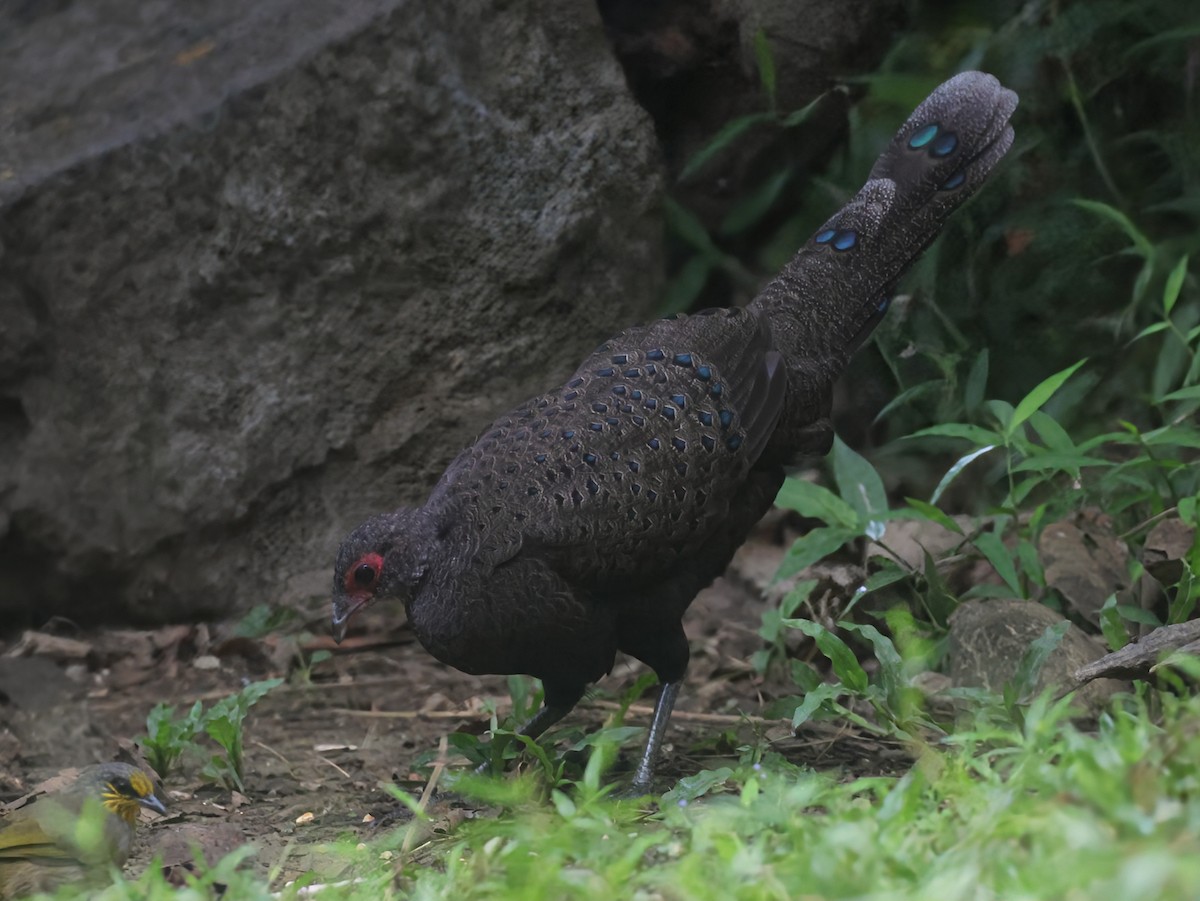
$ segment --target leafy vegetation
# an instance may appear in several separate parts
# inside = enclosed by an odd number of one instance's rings
[[[714,226],[672,201],[667,225],[686,252],[664,302],[669,310],[686,309],[723,277],[743,294],[782,264],[802,238],[857,186],[897,123],[934,85],[961,68],[985,68],[1021,94],[1017,144],[998,180],[955,219],[907,282],[913,301],[898,304],[850,380],[893,400],[851,409],[849,420],[876,420],[861,453],[838,441],[822,478],[786,482],[777,503],[806,521],[807,531],[785,558],[779,580],[796,580],[763,621],[753,667],[790,685],[764,712],[803,727],[823,720],[846,723],[907,750],[915,762],[900,775],[859,775],[797,768],[760,736],[741,745],[730,763],[682,779],[652,810],[611,799],[613,749],[632,735],[619,716],[593,736],[567,726],[535,744],[511,731],[540,701],[524,680],[512,680],[513,718],[492,717],[490,740],[450,735],[454,753],[497,770],[519,754],[534,762],[522,776],[501,780],[461,776],[452,789],[502,809],[446,834],[431,834],[427,812],[414,801],[415,822],[358,849],[351,835],[342,851],[362,881],[325,889],[325,898],[1009,898],[1192,899],[1200,889],[1200,700],[1192,695],[1197,663],[1184,656],[1160,667],[1158,686],[1139,684],[1087,721],[1073,721],[1073,698],[1037,691],[1039,673],[1072,622],[1117,648],[1148,627],[1192,618],[1199,595],[1200,287],[1200,120],[1194,74],[1200,30],[1186,0],[954,3],[913,5],[914,22],[879,70],[856,85],[867,93],[852,113],[850,146],[796,209],[782,210],[800,174],[770,172]],[[1035,600],[1065,615],[1031,644],[1002,692],[954,688],[950,714],[933,712],[916,678],[944,665],[950,618],[964,602],[999,597]],[[1048,527],[1084,514],[1098,516],[1126,586],[1150,585],[1149,601],[1117,590],[1084,612],[1055,576],[1044,544]],[[770,44],[760,35],[755,48],[765,95],[764,111],[730,122],[682,173],[690,179],[754,128],[802,129],[816,105],[781,111]],[[197,707],[181,719],[156,707],[147,724],[152,762],[170,767],[210,723]],[[830,617],[813,610],[819,566],[846,560],[861,568],[861,588]],[[1191,531],[1191,544],[1151,579],[1143,543],[1166,520]],[[191,897],[208,897],[217,882],[238,898],[266,898],[266,885],[225,862],[197,879]],[[912,559],[892,548],[891,527],[905,521],[952,536],[947,548]],[[153,870],[106,897],[166,898],[167,889]],[[733,238],[767,228],[759,254],[739,258]],[[250,704],[231,701],[216,730],[236,729]],[[966,585],[951,576],[966,561],[977,565]]]
[[[207,779],[231,789],[244,791],[244,722],[250,708],[271,690],[283,682],[280,678],[249,683],[238,693],[219,700],[205,711],[201,701],[196,701],[185,714],[176,716],[175,707],[162,703],[156,705],[147,716],[147,734],[139,740],[149,762],[161,777],[167,777],[185,754],[205,760],[201,774]],[[205,734],[220,747],[221,753],[209,754],[197,739]]]

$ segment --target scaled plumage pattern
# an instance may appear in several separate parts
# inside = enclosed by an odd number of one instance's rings
[[[832,441],[831,390],[850,357],[883,316],[894,284],[938,233],[952,211],[977,190],[1012,144],[1016,95],[985,73],[966,72],[941,85],[914,112],[876,163],[864,188],[826,223],[749,306],[674,317],[624,331],[592,353],[564,385],[532,399],[497,420],[450,464],[424,505],[377,516],[353,530],[338,552],[334,578],[333,631],[340,641],[354,612],[376,599],[402,599],[418,639],[438,659],[469,673],[526,673],[543,680],[546,704],[521,731],[535,737],[571,710],[589,683],[609,672],[619,650],[654,668],[663,685],[633,790],[648,790],[655,757],[690,656],[681,617],[697,593],[723,572],[737,547],[772,504],[789,466],[805,455],[827,453]]]

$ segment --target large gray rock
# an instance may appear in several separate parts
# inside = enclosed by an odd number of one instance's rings
[[[363,0],[212,0],[194,5],[157,0],[0,5],[0,607],[7,626],[60,613],[165,618],[214,612],[326,590],[333,553],[343,532],[366,515],[421,497],[453,454],[493,413],[563,376],[592,346],[624,324],[646,318],[659,287],[659,182],[652,128],[630,98],[591,4]]]

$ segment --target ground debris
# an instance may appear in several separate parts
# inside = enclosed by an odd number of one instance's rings
[[[1151,675],[1164,657],[1173,652],[1185,653],[1200,656],[1200,619],[1187,622],[1159,627],[1137,641],[1078,668],[1073,675],[1081,685],[1100,678],[1144,679]]]

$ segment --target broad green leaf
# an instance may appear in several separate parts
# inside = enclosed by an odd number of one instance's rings
[[[973,543],[983,554],[992,565],[1015,597],[1024,597],[1019,578],[1011,554],[999,536],[993,532],[983,532],[974,538]]]
[[[1174,391],[1164,396],[1159,400],[1162,402],[1200,399],[1200,385],[1193,385]]]
[[[1123,619],[1128,621],[1146,625],[1155,628],[1162,626],[1163,624],[1159,617],[1154,614],[1153,611],[1127,604],[1117,604],[1116,609]]]
[[[664,200],[664,218],[669,228],[685,242],[702,253],[708,259],[714,261],[721,256],[706,229],[695,214],[667,196]]]
[[[962,457],[951,466],[936,487],[930,502],[935,505],[945,490],[963,469],[977,458],[995,449],[995,445],[986,445]]]
[[[1044,572],[1037,548],[1027,539],[1022,538],[1016,544],[1016,557],[1021,569],[1025,576],[1041,587],[1045,587],[1045,581]]]
[[[1053,395],[1087,360],[1085,358],[1071,366],[1045,379],[1025,396],[1017,405],[1011,420],[1006,429],[1006,436],[1011,437],[1013,431],[1034,413],[1042,407]]]
[[[835,634],[820,624],[808,619],[797,618],[785,620],[785,625],[798,630],[809,637],[813,638],[821,652],[829,659],[833,670],[844,686],[854,692],[859,693],[865,692],[869,684],[867,676],[852,650]]]
[[[827,702],[835,701],[843,690],[841,686],[828,683],[822,683],[805,694],[803,701],[794,711],[792,717],[792,727],[796,728],[810,720],[815,712]]]
[[[990,399],[983,402],[981,407],[995,419],[998,428],[1001,433],[1006,435],[1011,434],[1010,427],[1014,413],[1014,407],[1006,401],[997,399]]]
[[[833,450],[834,473],[841,497],[849,503],[858,514],[859,524],[870,538],[877,540],[883,536],[884,526],[881,517],[888,513],[887,497],[882,480],[870,462],[847,446],[840,438],[835,438]]]
[[[685,311],[692,306],[706,285],[713,263],[707,256],[696,255],[688,259],[670,281],[665,289],[661,311],[664,316]]]
[[[1188,426],[1168,426],[1142,434],[1141,439],[1144,444],[1154,447],[1171,446],[1194,448],[1200,448],[1200,431]]]
[[[1169,316],[1180,294],[1188,266],[1188,256],[1184,255],[1168,276],[1164,290],[1163,301],[1164,314]]]
[[[860,520],[855,508],[821,485],[796,477],[785,480],[775,500],[777,506],[796,511],[802,515],[818,519],[827,524],[857,530],[860,524]]]
[[[899,713],[902,702],[900,691],[905,682],[903,662],[891,639],[879,632],[877,628],[868,624],[858,624],[846,622],[838,622],[839,627],[858,634],[871,643],[877,661],[880,667],[880,683],[893,713]]]
[[[1062,452],[1075,451],[1075,445],[1068,433],[1049,415],[1041,411],[1036,411],[1029,419],[1030,424],[1049,449]]]
[[[823,527],[810,532],[796,541],[783,560],[775,577],[776,581],[788,578],[836,551],[846,543],[858,537],[860,533],[856,530],[831,527]]]
[[[891,561],[883,558],[886,562],[884,567],[869,576],[863,584],[860,591],[868,593],[909,578],[913,574]]]
[[[961,528],[955,520],[936,506],[914,498],[906,497],[905,501],[908,506],[922,518],[936,523],[957,534],[963,534]]]
[[[682,801],[690,801],[700,797],[721,786],[734,775],[730,767],[721,767],[714,770],[703,770],[693,775],[684,777],[679,780],[675,787],[663,795],[663,801],[667,804],[677,804]]]
[[[1169,323],[1163,322],[1156,322],[1144,328],[1136,335],[1131,339],[1130,344],[1150,335],[1157,333],[1169,328]]]

